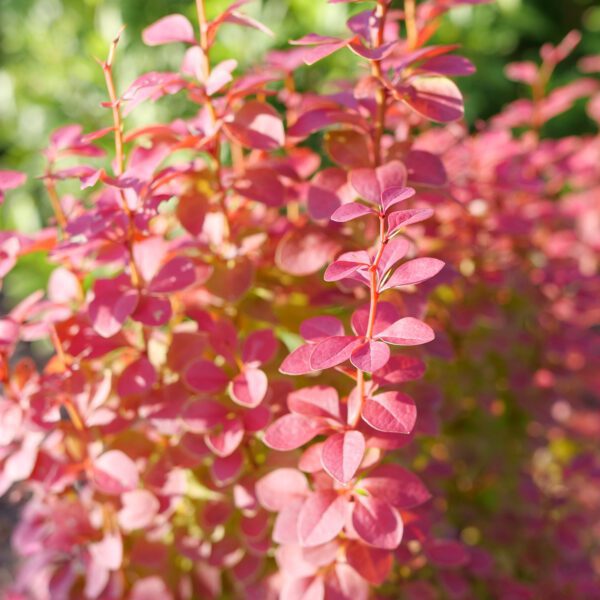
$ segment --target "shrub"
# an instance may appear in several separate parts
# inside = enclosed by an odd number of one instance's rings
[[[7,598],[270,598],[295,599],[485,597],[512,598],[592,598],[597,589],[598,448],[597,377],[591,358],[598,355],[598,247],[599,137],[544,139],[543,124],[586,96],[591,116],[598,121],[599,84],[587,77],[547,93],[552,70],[578,43],[577,33],[541,50],[541,62],[508,65],[507,75],[532,87],[532,100],[520,100],[472,134],[461,125],[463,98],[453,78],[471,74],[475,67],[450,46],[427,45],[443,13],[461,1],[406,0],[402,11],[381,0],[349,19],[347,39],[309,34],[246,74],[237,74],[233,58],[213,65],[209,54],[221,27],[231,25],[268,30],[239,11],[240,1],[209,22],[203,0],[196,0],[199,35],[184,15],[168,15],[143,31],[146,45],[186,44],[180,71],[145,73],[120,95],[112,77],[119,35],[103,63],[112,125],[89,135],[73,124],[52,133],[43,179],[55,216],[49,227],[30,237],[9,231],[2,236],[2,275],[27,253],[44,251],[53,269],[47,288],[21,301],[0,323],[4,396],[1,403],[0,490],[27,499],[12,541],[22,563]],[[294,71],[338,51],[352,51],[364,68],[359,79],[332,83],[331,93],[295,89]],[[130,131],[123,118],[140,103],[185,93],[192,108],[188,116]],[[49,339],[55,351],[44,366],[35,365],[21,344]],[[0,172],[1,193],[24,183],[22,173]],[[66,179],[79,180],[84,194],[60,193]],[[103,137],[115,139],[109,162],[103,154]],[[583,62],[583,70],[598,71],[597,56]]]

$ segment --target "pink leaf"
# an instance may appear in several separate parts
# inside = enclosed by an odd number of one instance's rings
[[[451,122],[462,118],[464,113],[463,100],[460,90],[452,80],[442,76],[432,77],[415,77],[410,80],[410,84],[403,90],[404,94],[402,98],[410,107],[423,116],[431,120],[439,122]]]
[[[222,457],[218,456],[214,458],[211,468],[212,479],[219,485],[222,486],[229,484],[239,475],[243,466],[243,452],[239,449],[228,456]]]
[[[325,600],[325,586],[322,577],[310,575],[305,577],[284,579],[279,600]]]
[[[320,36],[316,34],[309,34],[300,39],[296,40],[290,41],[290,45],[309,46],[315,46],[310,48],[305,48],[302,56],[303,60],[307,65],[311,65],[342,48],[348,44],[347,40],[340,40],[339,38]]]
[[[342,363],[349,359],[355,347],[360,343],[360,339],[353,336],[335,336],[324,340],[316,344],[309,360],[312,369],[317,370],[327,369]]]
[[[141,295],[135,310],[131,316],[132,319],[145,325],[156,327],[168,323],[172,315],[172,311],[171,302],[168,297],[164,297],[152,295]]]
[[[372,48],[368,47],[359,41],[349,43],[350,50],[360,57],[375,61],[380,61],[389,55],[394,49],[399,42],[395,40]]]
[[[337,209],[331,216],[331,220],[338,222],[345,222],[370,214],[374,214],[373,210],[365,205],[357,202],[351,202],[353,203],[344,204]]]
[[[361,463],[365,452],[365,441],[361,432],[352,430],[341,433],[336,433],[330,436],[325,442],[322,449],[321,458],[324,469],[335,479],[342,484],[346,484],[353,478]]]
[[[395,507],[404,510],[408,510],[427,502],[432,496],[419,478],[413,473],[396,464],[386,464],[377,467],[366,477],[360,481],[360,488],[366,490],[370,495]]]
[[[309,275],[318,271],[330,260],[335,256],[339,249],[339,243],[320,229],[304,227],[287,232],[277,246],[275,258],[276,265],[283,271],[296,276],[302,276]]]
[[[425,371],[425,365],[421,359],[414,357],[403,355],[396,355],[391,357],[388,363],[382,368],[373,374],[373,379],[379,386],[392,385],[397,385],[403,383],[420,379],[423,375]]]
[[[445,186],[447,182],[447,174],[443,162],[437,155],[421,150],[411,150],[405,158],[405,164],[407,169],[409,182],[413,184],[437,187]]]
[[[188,405],[183,412],[182,419],[185,425],[191,432],[203,434],[225,420],[228,412],[226,408],[221,404],[213,400],[198,400]]]
[[[394,305],[388,302],[381,301],[377,305],[373,330],[375,337],[379,337],[379,333],[398,320],[399,314],[398,308]],[[370,304],[364,304],[353,313],[351,319],[351,324],[353,329],[357,336],[365,336],[367,331],[370,311]]]
[[[368,398],[363,406],[362,417],[370,426],[379,431],[391,433],[409,434],[413,429],[416,421],[417,413],[414,401],[407,395],[402,392],[392,391],[379,394]]]
[[[535,84],[539,76],[537,65],[531,61],[526,61],[522,62],[515,62],[507,64],[504,70],[506,77],[511,80],[521,82],[531,86]]]
[[[18,171],[8,170],[0,170],[0,203],[2,203],[4,196],[5,191],[19,187],[25,183],[26,179],[26,175]]]
[[[328,282],[335,282],[349,277],[355,273],[358,270],[365,267],[364,264],[352,261],[336,260],[328,266],[324,274],[324,280]]]
[[[379,262],[378,269],[379,276],[381,277],[392,267],[407,254],[411,244],[404,238],[396,238],[388,241],[384,249]]]
[[[300,333],[305,340],[313,342],[317,342],[329,337],[336,336],[344,336],[344,327],[342,322],[335,317],[329,316],[318,316],[307,319],[300,324]]]
[[[119,495],[137,488],[139,480],[139,476],[137,468],[134,462],[125,454],[119,450],[109,450],[100,456],[94,461],[93,470],[93,478],[96,488],[103,493],[113,495]]]
[[[121,535],[118,533],[106,533],[101,541],[90,544],[88,548],[93,561],[94,565],[110,570],[117,570],[121,567],[123,559],[123,545]]]
[[[307,373],[312,371],[312,367],[310,365],[310,357],[315,346],[312,344],[304,344],[293,351],[286,357],[279,368],[279,371],[284,374],[293,375],[298,375]]]
[[[378,548],[371,547],[357,541],[351,541],[346,548],[346,559],[349,565],[359,574],[371,584],[377,586],[383,584],[388,577],[393,566],[393,554],[389,551]]]
[[[117,392],[122,397],[128,396],[134,394],[142,394],[150,390],[157,380],[157,375],[153,366],[146,357],[142,357],[132,363],[124,370],[119,379],[117,386]]]
[[[172,14],[162,18],[142,31],[142,39],[146,45],[153,46],[177,42],[195,43],[195,39],[193,26],[185,16],[178,14]]]
[[[397,321],[382,331],[377,334],[378,338],[390,344],[407,346],[424,344],[430,342],[435,338],[435,334],[432,329],[428,325],[417,319],[410,317],[406,317]]]
[[[390,351],[388,345],[382,342],[369,340],[354,349],[350,357],[351,362],[356,368],[368,373],[371,373],[384,366],[388,361],[390,357]]]
[[[194,263],[189,259],[185,257],[176,257],[165,264],[151,281],[148,290],[152,293],[166,294],[181,290],[191,285],[195,282],[195,270]]]
[[[403,523],[397,511],[386,503],[374,498],[357,495],[352,516],[352,524],[356,532],[366,543],[379,548],[392,550],[398,547],[402,539],[403,531]]]
[[[434,214],[432,209],[427,208],[423,209],[411,209],[393,212],[388,216],[388,235],[393,235],[401,228],[428,219]]]
[[[117,516],[120,525],[123,530],[127,532],[147,527],[152,523],[160,508],[160,504],[158,500],[150,491],[143,489],[138,489],[123,493],[121,499],[122,507]]]
[[[229,378],[223,370],[212,362],[204,359],[199,359],[190,364],[184,372],[184,379],[187,384],[195,390],[201,392],[215,392],[222,391],[227,385]]]
[[[472,75],[476,71],[475,67],[471,61],[464,57],[456,55],[439,55],[431,58],[422,63],[419,67],[420,70],[441,75],[454,76],[467,76]]]
[[[261,369],[249,367],[245,369],[242,373],[238,374],[230,383],[230,395],[235,402],[241,405],[249,408],[253,408],[257,406],[263,401],[268,389],[268,379],[265,373]]]
[[[384,190],[381,195],[381,205],[384,212],[388,210],[392,206],[405,200],[415,195],[415,189],[408,187],[392,187]]]
[[[263,441],[269,447],[281,451],[289,451],[300,447],[328,428],[324,421],[319,419],[311,418],[298,414],[291,413],[283,416],[278,419],[267,428]]]
[[[287,398],[287,405],[291,412],[309,417],[316,417],[331,418],[337,420],[341,419],[339,399],[336,388],[319,385],[318,386],[306,387],[290,393]]]
[[[267,363],[273,358],[277,351],[278,345],[277,340],[270,329],[265,329],[252,332],[246,339],[243,345],[242,355],[242,359],[245,364],[259,365]]]
[[[93,286],[94,298],[88,309],[89,316],[95,331],[101,336],[106,338],[111,337],[120,331],[125,321],[134,311],[138,302],[139,294],[137,290],[130,287],[129,278],[124,276],[113,279],[97,279]]]
[[[346,498],[340,495],[334,490],[319,490],[310,495],[301,508],[298,518],[298,535],[301,546],[311,547],[326,543],[335,538],[342,529],[345,521]]]
[[[217,92],[228,83],[233,80],[232,72],[237,66],[237,60],[229,59],[220,63],[212,69],[209,77],[205,84],[206,89],[206,93],[210,96]]]
[[[205,441],[207,445],[217,456],[222,457],[230,456],[240,445],[243,439],[245,433],[242,421],[238,418],[235,418],[226,420],[219,426],[210,433],[205,435]]]
[[[243,175],[237,179],[233,186],[236,192],[241,195],[252,200],[263,203],[267,206],[273,207],[282,206],[285,202],[285,188],[276,173],[270,169],[262,168],[253,168],[251,169],[246,169]]]
[[[418,258],[406,262],[396,269],[395,271],[384,284],[381,288],[381,291],[392,288],[401,286],[417,284],[427,280],[437,275],[445,265],[443,261],[433,258]]]
[[[381,194],[381,188],[374,169],[362,168],[351,170],[349,178],[352,186],[360,197],[374,204],[379,205]]]
[[[287,505],[305,497],[309,490],[306,478],[301,472],[296,469],[288,468],[281,468],[271,471],[256,482],[256,493],[259,503],[266,509],[273,512],[278,512],[284,509]]]
[[[236,113],[231,121],[226,124],[226,128],[233,138],[245,147],[263,150],[274,150],[284,145],[285,134],[281,118],[276,110],[268,104],[258,101],[250,101],[244,103],[241,109]]]

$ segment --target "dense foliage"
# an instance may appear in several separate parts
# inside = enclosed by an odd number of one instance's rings
[[[49,226],[32,234],[2,232],[1,276],[29,255],[45,252],[52,267],[47,289],[33,292],[0,321],[0,492],[25,501],[12,541],[21,563],[6,597],[12,600],[198,598],[313,600],[385,598],[595,598],[599,587],[599,377],[592,361],[599,353],[600,136],[544,137],[543,126],[584,99],[590,119],[600,123],[600,58],[591,55],[578,63],[583,76],[549,92],[552,74],[581,41],[575,30],[557,45],[544,44],[538,61],[507,64],[506,76],[530,88],[532,97],[515,101],[472,133],[465,127],[463,97],[454,79],[472,74],[475,66],[450,46],[430,42],[444,14],[459,4],[480,4],[480,0],[371,1],[329,0],[358,5],[343,38],[310,33],[243,72],[234,58],[212,59],[219,30],[232,27],[272,32],[242,11],[242,0],[208,20],[204,0],[196,0],[197,28],[182,14],[165,15],[142,32],[147,46],[186,47],[179,70],[145,72],[122,92],[113,77],[119,34],[101,65],[107,87],[107,127],[87,134],[80,125],[67,125],[52,133],[41,178],[54,214]],[[297,88],[298,71],[337,53],[347,53],[358,62],[358,78],[329,81],[330,93]],[[127,114],[170,95],[187,105],[175,119],[129,128]],[[27,342],[49,340],[55,352],[40,366],[24,353]],[[0,171],[0,195],[26,182],[21,171]]]

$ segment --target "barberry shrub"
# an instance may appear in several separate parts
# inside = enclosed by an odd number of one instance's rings
[[[52,133],[42,177],[55,219],[36,235],[3,232],[0,273],[4,276],[29,252],[44,252],[53,268],[47,287],[21,301],[0,322],[2,397],[0,404],[0,491],[25,501],[12,541],[21,564],[6,598],[13,600],[230,598],[304,600],[388,598],[593,598],[597,591],[599,434],[597,377],[591,358],[598,355],[598,218],[600,139],[596,136],[545,139],[544,124],[588,96],[590,117],[598,121],[599,82],[589,76],[548,92],[552,71],[578,44],[577,33],[541,51],[542,63],[509,64],[506,75],[532,87],[532,100],[519,100],[472,135],[462,124],[463,98],[453,78],[472,74],[475,66],[452,47],[428,44],[447,9],[479,0],[372,1],[348,20],[349,37],[339,39],[310,33],[242,75],[233,57],[214,65],[210,55],[222,27],[268,28],[240,12],[241,0],[209,21],[203,0],[196,0],[197,28],[182,14],[167,15],[143,31],[146,45],[183,44],[187,49],[179,72],[146,72],[122,92],[113,78],[119,35],[101,64],[107,84],[107,128],[89,134],[72,124]],[[360,77],[332,83],[329,92],[296,89],[294,72],[339,51],[355,54]],[[178,94],[187,96],[191,116],[130,130],[126,117],[139,104]],[[43,366],[27,357],[25,342],[49,340],[55,352]],[[25,183],[21,172],[1,171],[0,194]],[[79,180],[81,194],[62,193],[63,180]],[[580,66],[589,73],[600,71],[598,57],[587,57]],[[110,137],[115,145],[108,159],[103,149]]]

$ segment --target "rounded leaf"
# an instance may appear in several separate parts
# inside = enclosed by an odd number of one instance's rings
[[[321,460],[324,468],[334,479],[343,484],[348,483],[355,475],[363,459],[365,448],[365,440],[363,434],[358,431],[349,430],[342,433],[336,433],[330,436],[324,443],[321,454]]]
[[[301,508],[298,518],[298,535],[301,546],[311,547],[326,543],[335,538],[343,528],[345,520],[346,504],[347,500],[344,496],[340,495],[334,490],[319,490],[310,495]]]
[[[417,413],[416,407],[414,401],[407,395],[401,392],[395,391],[390,391],[367,398],[363,407],[362,417],[370,426],[379,431],[393,433],[409,434],[414,427],[416,421]]]

